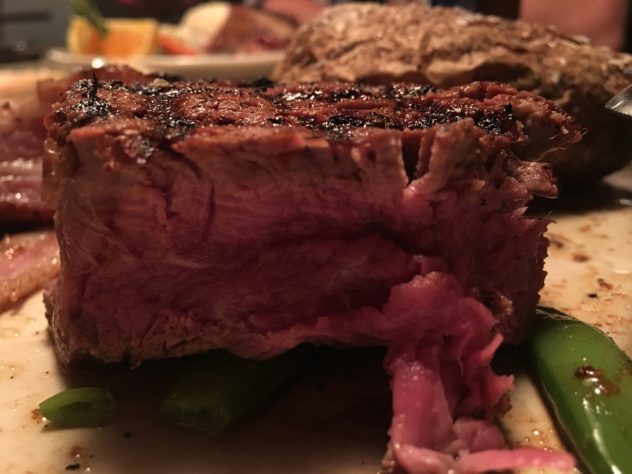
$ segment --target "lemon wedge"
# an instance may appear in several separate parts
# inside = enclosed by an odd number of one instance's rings
[[[101,50],[101,44],[102,40],[96,29],[91,26],[83,17],[78,17],[74,16],[71,21],[67,31],[66,40],[67,48],[70,52],[78,54],[100,54]]]
[[[154,19],[106,19],[107,35],[101,36],[91,24],[82,17],[74,16],[71,20],[67,33],[67,47],[70,52],[79,54],[102,55],[108,57],[125,58],[150,54],[156,50],[159,25]]]

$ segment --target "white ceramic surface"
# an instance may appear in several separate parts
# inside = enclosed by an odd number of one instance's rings
[[[125,61],[87,55],[70,53],[64,49],[56,48],[47,51],[46,60],[51,66],[66,69],[71,69],[87,67],[101,67],[107,64],[116,64],[125,63],[142,71],[147,72],[161,71],[167,73],[172,73],[189,79],[208,78],[239,80],[250,80],[260,77],[269,76],[275,66],[283,58],[283,52],[267,52],[248,54],[216,54],[189,56],[152,55],[126,59]]]
[[[57,366],[47,334],[41,295],[37,294],[13,311],[0,315],[0,473],[9,474],[87,472],[112,474],[135,473],[293,474],[306,473],[374,474],[385,447],[389,413],[389,397],[387,381],[380,367],[380,353],[373,351],[343,351],[313,370],[259,416],[217,441],[200,434],[168,426],[155,413],[173,369],[173,362],[148,364],[135,371],[119,368],[84,371],[71,377]],[[548,276],[541,300],[600,326],[611,334],[628,353],[632,354],[632,208],[631,193],[614,193],[605,187],[606,198],[583,196],[589,207],[573,202],[573,211],[558,210],[553,214],[557,222],[551,225],[549,235],[553,242],[547,264]],[[113,424],[101,429],[52,430],[31,414],[39,402],[67,386],[88,385],[111,386],[119,403],[119,413]],[[519,354],[514,353],[506,363],[517,372],[516,389],[510,394],[514,408],[500,421],[514,444],[558,448],[562,446],[534,385],[524,373]],[[632,177],[623,175],[618,184],[632,184]],[[598,200],[607,206],[605,210],[594,209]],[[67,466],[77,465],[77,471],[66,471]]]

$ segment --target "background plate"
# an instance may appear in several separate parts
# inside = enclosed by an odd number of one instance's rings
[[[267,52],[252,54],[221,54],[188,56],[152,55],[122,60],[70,53],[64,49],[55,48],[47,51],[46,60],[51,66],[66,69],[72,69],[88,67],[101,67],[108,64],[118,64],[125,63],[144,72],[160,71],[179,75],[186,78],[211,78],[237,80],[249,80],[269,76],[275,66],[283,57],[283,52]]]

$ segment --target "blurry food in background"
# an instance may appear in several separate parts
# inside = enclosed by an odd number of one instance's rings
[[[319,14],[325,6],[324,2],[316,0],[294,0],[290,1],[284,0],[264,0],[261,5],[265,10],[285,15],[294,19],[300,23],[302,23],[313,18]]]
[[[588,37],[597,45],[608,46],[616,50],[622,49],[624,45],[625,31],[628,18],[629,2],[625,0],[558,0],[554,1],[546,0],[520,0],[520,17],[526,21],[545,25],[554,24],[564,33],[582,35]]]
[[[8,68],[0,70],[0,102],[11,100],[17,100],[26,97],[32,97],[37,87],[38,82],[44,80],[62,76],[64,74],[44,66],[32,68]]]
[[[66,37],[67,50],[72,53],[119,58],[125,58],[150,54],[157,50],[158,22],[150,18],[138,19],[114,19],[104,18],[99,9],[91,0],[70,0],[69,5],[73,14],[68,27]]]
[[[67,33],[67,47],[70,52],[80,54],[101,55],[109,57],[125,58],[134,56],[151,54],[157,52],[158,48],[157,38],[159,25],[154,19],[106,19],[107,33],[102,35],[83,17],[75,16],[71,20]]]
[[[159,35],[159,41],[162,51],[167,54],[198,54],[204,52],[217,36],[231,14],[231,5],[227,2],[208,2],[191,8],[186,11],[178,25],[162,24]]]
[[[179,24],[174,26],[166,24],[161,25],[159,42],[163,52],[169,54],[237,53],[284,49],[297,26],[296,22],[287,16],[243,5],[232,5],[227,2],[207,2],[191,8],[184,14]]]
[[[214,39],[207,45],[206,52],[224,52],[228,53],[249,52],[272,50],[281,50],[286,47],[297,26],[296,22],[286,16],[250,7],[236,5],[231,7],[231,11],[225,23]]]
[[[280,50],[286,47],[297,26],[297,22],[289,15],[243,5],[233,5],[228,2],[207,2],[192,7],[187,10],[178,24],[159,23],[152,19],[106,18],[94,17],[95,8],[89,9],[90,15],[84,15],[81,10],[74,9],[76,16],[71,20],[67,36],[67,48],[72,53],[98,55],[106,57],[127,58],[159,53],[173,55],[190,55],[214,53],[249,53],[261,51]],[[88,0],[72,0],[84,4]]]
[[[24,70],[21,74],[12,73],[2,84],[0,106],[0,225],[18,225],[48,222],[52,219],[52,209],[43,203],[40,197],[42,174],[43,143],[46,135],[43,123],[43,118],[52,103],[37,95],[37,80],[42,78],[42,72],[32,75]],[[3,78],[8,75],[3,73]]]
[[[530,90],[551,100],[574,116],[587,130],[583,140],[569,150],[557,151],[543,158],[553,165],[564,181],[577,185],[593,181],[619,168],[629,161],[632,153],[632,122],[606,111],[603,104],[632,81],[632,56],[592,45],[587,39],[564,35],[554,28],[476,14],[455,8],[426,7],[420,4],[397,6],[358,3],[329,7],[318,17],[300,28],[288,48],[286,56],[275,72],[275,79],[283,81],[356,81],[385,84],[401,81],[424,83],[439,87],[446,87],[481,80],[508,82],[519,89]]]
[[[172,9],[184,6],[189,6],[198,3],[198,0],[117,0],[117,3],[126,6],[155,11],[171,10]]]
[[[556,26],[563,34],[586,36],[597,46],[608,46],[615,50],[620,50],[632,52],[632,12],[628,0],[489,0],[389,0],[381,3],[396,4],[400,5],[414,3],[423,3],[435,6],[457,6],[481,13],[500,16],[505,18],[518,19],[545,26]],[[274,0],[282,3],[284,0]]]

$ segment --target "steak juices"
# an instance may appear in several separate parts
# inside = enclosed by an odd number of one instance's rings
[[[503,438],[489,420],[512,379],[493,374],[488,364],[501,339],[517,340],[528,326],[544,277],[546,221],[524,217],[525,205],[534,193],[553,197],[557,190],[547,166],[530,160],[579,140],[581,128],[569,116],[541,97],[498,84],[480,83],[439,91],[414,85],[366,86],[347,84],[275,85],[265,81],[239,86],[222,83],[184,82],[120,71],[128,80],[83,79],[66,91],[45,122],[49,133],[44,193],[56,210],[56,227],[61,249],[62,274],[46,298],[47,314],[60,359],[65,363],[86,355],[108,362],[128,361],[134,366],[146,360],[224,348],[244,358],[271,358],[303,342],[389,346],[385,367],[392,377],[393,420],[387,465],[415,472],[509,468],[552,456],[544,453],[496,456],[492,465],[488,451],[504,447]]]

